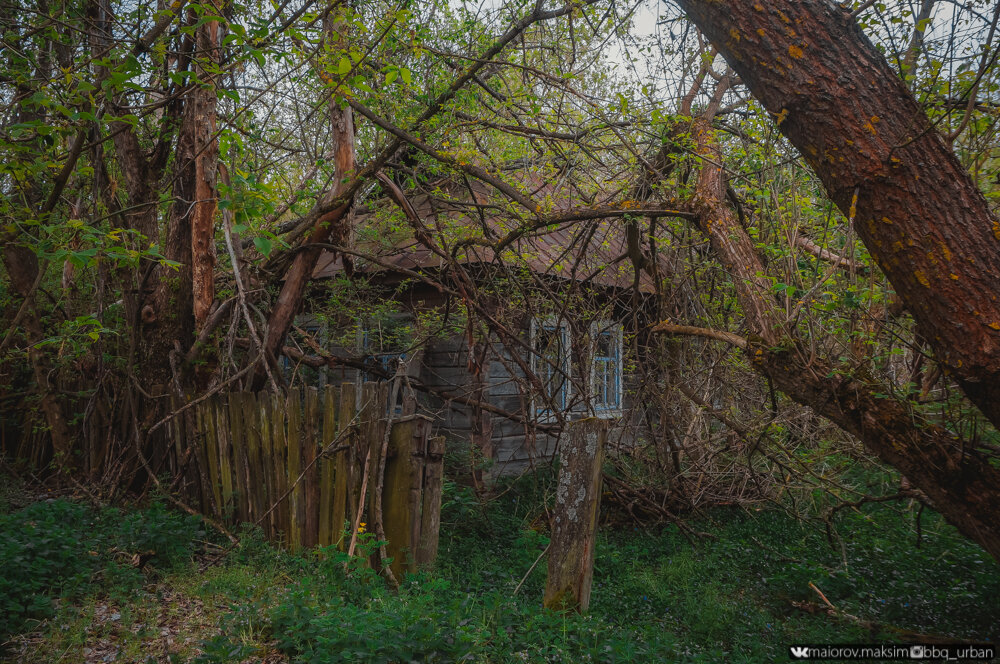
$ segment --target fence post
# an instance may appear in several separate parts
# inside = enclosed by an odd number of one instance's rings
[[[412,467],[416,460],[413,455],[414,430],[416,422],[411,420],[393,424],[390,433],[385,470],[382,505],[383,511],[382,519],[387,543],[386,547],[388,556],[392,558],[391,569],[396,579],[402,581],[404,571],[414,572],[413,547],[411,542],[412,524],[415,517],[410,508],[410,496],[412,481]]]
[[[442,435],[427,440],[422,499],[420,531],[417,559],[418,566],[422,569],[427,569],[433,566],[438,551],[443,475],[443,460],[445,449],[445,439]]]
[[[553,520],[552,534],[548,558],[548,575],[543,603],[546,608],[567,609],[585,612],[589,605],[601,486],[601,473],[607,430],[607,420],[589,418],[572,423],[568,429],[568,440],[563,441],[560,452],[560,465]]]

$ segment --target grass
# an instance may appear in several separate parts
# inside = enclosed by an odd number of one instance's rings
[[[408,577],[394,595],[370,569],[332,549],[293,555],[275,550],[250,532],[217,566],[198,565],[198,529],[178,531],[186,520],[156,505],[135,512],[97,511],[70,503],[41,503],[0,517],[0,555],[10,556],[11,541],[19,542],[26,571],[41,570],[46,582],[30,583],[30,606],[49,607],[22,619],[14,631],[28,632],[7,655],[14,662],[89,661],[114,649],[118,661],[202,662],[277,661],[308,662],[626,662],[630,661],[759,662],[786,660],[789,643],[915,641],[918,635],[995,642],[1000,636],[1000,567],[931,512],[924,512],[918,548],[913,510],[895,503],[874,504],[838,513],[832,545],[817,522],[800,522],[779,509],[754,512],[719,508],[688,524],[713,536],[690,542],[674,525],[655,532],[609,527],[602,531],[597,548],[591,610],[586,617],[552,612],[539,608],[545,573],[544,561],[514,590],[547,544],[547,534],[537,527],[540,504],[530,483],[522,483],[491,504],[481,505],[465,490],[449,484],[444,507],[440,558],[435,572]],[[39,528],[24,530],[29,521],[51,525],[67,516],[93,524],[100,555],[69,575],[53,574],[41,552],[57,548]],[[120,576],[103,572],[110,563],[120,564],[136,544],[171,551],[153,554],[145,566]],[[836,616],[817,610],[822,603],[813,585],[837,608]],[[821,514],[827,505],[817,496],[812,511]]]

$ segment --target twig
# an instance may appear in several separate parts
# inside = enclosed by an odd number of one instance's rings
[[[386,538],[384,530],[383,509],[383,494],[386,463],[391,432],[394,421],[394,409],[398,396],[401,379],[404,373],[404,364],[401,360],[397,366],[395,377],[391,386],[388,408],[388,416],[382,438],[380,452],[377,461],[373,519],[376,537],[379,543],[378,551],[382,572],[390,586],[394,589],[398,589],[399,584],[390,567],[386,562],[387,554],[385,543]]]
[[[532,564],[516,587],[512,594],[516,596],[520,589],[537,565],[549,550],[551,544],[551,540],[549,543]]]
[[[249,331],[250,337],[262,356],[264,369],[273,391],[280,392],[278,385],[271,370],[270,364],[267,360],[263,345],[252,321],[246,302],[245,291],[239,268],[239,262],[234,249],[231,233],[232,217],[232,212],[228,208],[223,211],[223,226],[225,241],[230,258],[234,276],[237,287],[238,301]]]
[[[822,600],[831,610],[835,611],[837,610],[818,587],[814,583],[810,581],[808,584],[810,588],[816,592]]]
[[[329,443],[305,466],[299,475],[283,494],[270,507],[267,511],[257,518],[253,525],[258,525],[279,505],[291,494],[293,490],[303,479],[312,466],[320,459],[346,449],[350,446],[339,444],[347,435],[354,432],[354,427],[358,418],[356,414],[353,420]]]

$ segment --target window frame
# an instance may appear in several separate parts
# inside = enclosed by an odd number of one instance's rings
[[[356,375],[356,383],[359,394],[365,382],[391,382],[394,378],[400,362],[405,363],[409,357],[408,348],[401,351],[383,351],[373,352],[370,341],[373,328],[366,319],[358,317],[356,331],[356,351],[363,362],[368,358],[372,358],[388,375],[384,378],[370,373],[365,369],[358,368]],[[386,414],[392,416],[401,415],[403,410],[403,391],[400,389],[397,399],[397,403],[392,405],[386,403]]]
[[[561,369],[563,376],[559,399],[552,398],[551,401],[557,402],[558,412],[550,407],[548,395],[538,395],[534,388],[530,388],[532,413],[538,422],[551,422],[559,418],[558,413],[566,413],[570,411],[572,394],[572,343],[570,325],[566,319],[551,317],[532,317],[529,332],[530,370],[545,386],[546,382],[538,372],[545,367],[554,370]],[[536,339],[540,330],[559,331],[560,349],[559,365],[558,369],[545,362],[536,350]]]
[[[315,387],[322,392],[329,384],[328,366],[315,367],[317,375],[315,383],[308,383],[302,380],[297,363],[282,353],[278,360],[278,366],[287,385],[291,388],[298,382],[301,387]],[[329,322],[324,318],[311,314],[297,314],[294,320],[293,325],[308,333],[324,348],[328,347],[329,337]]]
[[[588,390],[590,398],[590,405],[595,416],[601,418],[619,417],[623,411],[624,399],[623,325],[619,322],[609,320],[595,321],[590,324],[589,383]],[[597,371],[598,357],[603,358],[604,363],[612,366],[612,375],[615,401],[611,402],[606,399],[606,394],[601,396],[600,401],[596,392],[597,382]],[[598,356],[597,352],[599,335],[610,334],[612,338],[611,348],[615,354]]]

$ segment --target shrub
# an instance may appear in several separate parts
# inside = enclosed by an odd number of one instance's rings
[[[145,509],[124,514],[115,508],[96,509],[70,501],[61,499],[35,503],[10,514],[0,515],[0,630],[0,640],[27,627],[30,620],[41,620],[53,614],[53,599],[77,597],[90,591],[129,592],[142,581],[142,566],[150,565],[149,569],[166,569],[190,558],[193,551],[193,541],[200,533],[200,519],[167,510],[162,504],[154,503]]]

